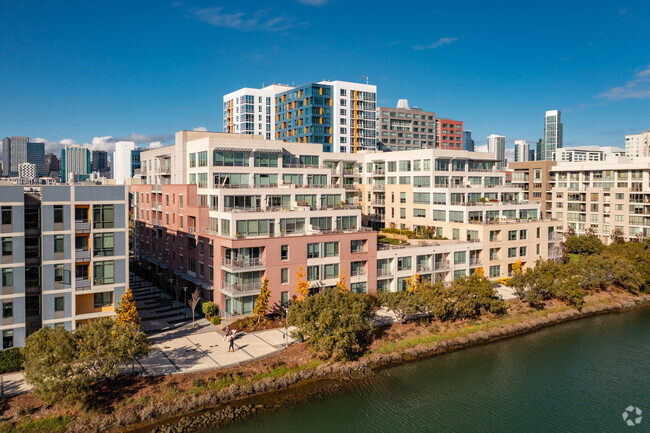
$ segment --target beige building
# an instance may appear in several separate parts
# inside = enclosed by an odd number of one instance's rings
[[[607,242],[613,229],[620,229],[626,240],[650,237],[650,158],[609,157],[605,161],[584,163],[560,162],[551,169],[552,203],[551,211],[554,218],[562,222],[562,232],[572,229],[578,234],[585,234],[588,229]]]
[[[512,172],[512,186],[522,189],[522,199],[526,200],[535,201],[542,203],[542,211],[545,218],[551,218],[551,197],[550,170],[558,163],[554,161],[527,161],[521,162],[508,163],[508,167]]]

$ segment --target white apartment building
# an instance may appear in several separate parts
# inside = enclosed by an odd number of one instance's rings
[[[578,162],[593,161],[603,161],[608,156],[625,156],[625,151],[620,148],[608,146],[609,147],[591,146],[580,146],[576,147],[558,148],[554,155],[556,161]]]
[[[584,234],[589,230],[607,242],[613,229],[619,229],[626,240],[637,238],[650,238],[650,158],[633,158],[617,156],[609,156],[604,161],[559,162],[551,170],[551,211],[554,218],[562,223],[562,231],[572,229],[578,234]]]
[[[625,155],[631,157],[650,157],[650,129],[645,131],[638,134],[625,135]]]
[[[490,134],[487,138],[488,153],[491,153],[495,155],[497,160],[496,164],[498,169],[504,168],[506,164],[505,159],[505,136]]]
[[[274,139],[275,125],[274,119],[275,115],[275,95],[291,89],[291,86],[278,84],[273,84],[259,89],[253,88],[242,88],[223,96],[223,131],[229,133],[262,135],[268,140]]]
[[[542,160],[555,160],[555,152],[559,149],[563,147],[563,125],[561,121],[561,112],[558,110],[550,110],[545,113],[544,135],[543,144],[543,151],[539,159]]]
[[[514,158],[514,162],[522,162],[529,161],[530,147],[529,143],[525,140],[515,140],[514,145],[515,154]]]

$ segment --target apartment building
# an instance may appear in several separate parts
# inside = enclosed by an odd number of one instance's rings
[[[462,150],[463,146],[463,122],[451,119],[437,118],[436,121],[436,148],[443,149],[447,149]]]
[[[631,157],[650,157],[650,129],[645,131],[638,134],[631,134],[625,136],[625,155]]]
[[[507,276],[517,259],[531,266],[537,258],[556,258],[559,238],[555,233],[557,222],[543,217],[540,203],[522,199],[523,192],[520,188],[505,184],[505,173],[496,170],[497,162],[493,154],[452,150],[432,149],[427,150],[396,152],[364,152],[357,156],[361,180],[359,187],[361,191],[360,201],[367,223],[374,228],[391,227],[420,231],[426,229],[434,231],[436,236],[458,241],[481,242],[482,248],[472,259],[484,262],[486,275],[494,278]]]
[[[494,134],[492,134],[487,137],[487,144],[489,153],[495,154],[497,162],[496,161],[496,166],[498,169],[502,169],[506,167],[505,150],[505,136]]]
[[[63,148],[61,152],[61,181],[65,183],[66,182],[83,181],[89,179],[91,172],[91,165],[90,150],[84,146],[76,145],[68,145]]]
[[[558,148],[555,153],[555,160],[558,161],[578,162],[593,161],[603,161],[608,155],[617,156],[625,156],[626,152],[620,148],[608,146],[578,146],[574,147]]]
[[[2,348],[23,346],[25,338],[43,326],[63,326],[69,330],[86,320],[114,315],[114,309],[128,285],[128,224],[127,191],[123,186],[59,185],[32,187],[5,184],[0,186],[2,257],[0,267],[2,274]]]
[[[397,108],[383,107],[378,108],[379,117],[378,126],[378,140],[380,148],[384,150],[399,151],[436,147],[436,114],[416,108],[410,108],[406,99],[402,99],[398,101]]]
[[[525,140],[515,140],[514,145],[514,162],[520,162],[529,161],[530,155],[530,147],[529,143]]]
[[[321,82],[302,85],[276,95],[275,100],[275,139],[285,142],[320,144],[323,152],[352,153],[366,149],[375,149],[377,145],[376,130],[376,109],[377,91],[374,85],[337,81],[321,81]]]
[[[609,156],[603,161],[573,162],[559,162],[551,168],[550,178],[551,192],[551,211],[554,218],[562,222],[562,231],[573,230],[578,234],[585,234],[589,230],[608,243],[611,232],[615,229],[619,229],[626,240],[650,237],[650,158],[634,158],[615,156]]]
[[[290,90],[292,86],[277,84],[274,84],[257,89],[255,88],[242,88],[223,96],[223,131],[229,133],[261,135],[270,141],[275,135],[275,96],[280,93]]]
[[[508,167],[512,172],[512,186],[522,189],[522,199],[541,203],[543,215],[547,219],[552,217],[551,206],[551,185],[550,181],[551,177],[550,170],[558,163],[554,161],[532,161],[508,163]]]
[[[563,124],[561,121],[561,112],[558,110],[551,110],[545,112],[544,133],[544,137],[540,144],[541,144],[541,150],[538,146],[538,158],[541,160],[556,160],[555,154],[557,150],[563,147]]]

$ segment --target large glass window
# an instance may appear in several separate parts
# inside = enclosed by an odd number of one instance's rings
[[[213,166],[238,166],[247,167],[249,163],[248,153],[214,150],[213,155]]]
[[[11,256],[13,253],[13,247],[12,238],[10,237],[3,237],[2,240],[2,255],[5,256]]]
[[[96,262],[94,265],[94,285],[112,284],[115,282],[114,267],[114,261],[103,261],[101,262]]]
[[[112,293],[110,292],[103,292],[101,293],[95,293],[94,296],[94,308],[98,308],[109,307],[112,305]]]
[[[337,264],[326,264],[328,265],[324,265],[324,279],[329,279],[338,278],[339,276],[339,265]]]
[[[256,153],[254,157],[254,165],[257,167],[278,167],[278,158],[277,154],[269,153]]]
[[[53,206],[53,215],[54,223],[63,223],[64,216],[63,215],[63,206],[59,205],[55,205],[57,206]]]
[[[2,216],[2,224],[4,225],[8,225],[12,224],[12,208],[8,206],[2,206],[1,210]]]
[[[114,228],[114,205],[93,205],[93,227],[97,229],[106,228]]]
[[[13,269],[9,268],[6,268],[2,270],[2,286],[5,287],[12,287],[13,285]]]
[[[63,253],[64,251],[64,235],[54,235],[54,253]]]
[[[309,243],[307,246],[307,257],[308,259],[312,258],[316,258],[320,257],[320,244],[318,243]]]
[[[325,242],[324,245],[324,256],[327,257],[337,257],[339,254],[339,242]]]
[[[305,233],[305,218],[288,218],[286,219],[280,219],[280,226],[281,232],[285,234],[298,233]]]
[[[114,233],[101,233],[99,234],[94,234],[94,239],[93,256],[114,256]]]

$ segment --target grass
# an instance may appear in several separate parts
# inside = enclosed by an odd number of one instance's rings
[[[174,386],[170,386],[165,389],[164,398],[169,399],[173,399],[180,395],[182,393]]]
[[[71,415],[59,415],[33,420],[20,421],[6,426],[0,427],[0,433],[54,433],[65,432],[69,425],[74,421],[75,417]]]

